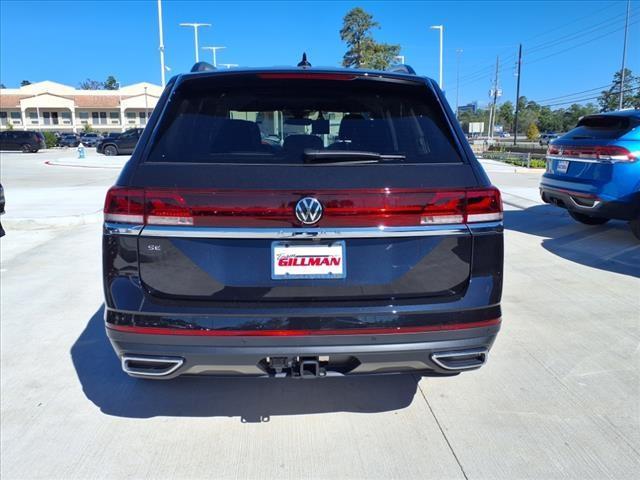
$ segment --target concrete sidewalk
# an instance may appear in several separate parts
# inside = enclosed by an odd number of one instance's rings
[[[2,184],[4,188],[6,201],[6,214],[2,218],[2,224],[6,230],[60,228],[100,222],[105,193],[115,180],[120,170],[129,157],[105,157],[91,152],[86,159],[78,159],[75,149],[50,149],[33,154],[11,153],[3,152],[0,156],[2,163]]]

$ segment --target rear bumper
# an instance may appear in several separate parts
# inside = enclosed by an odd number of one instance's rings
[[[543,201],[566,209],[572,211],[596,217],[623,220],[632,220],[636,218],[640,215],[640,194],[630,195],[630,201],[606,201],[594,194],[566,189],[555,188],[542,185],[540,187],[540,194]]]
[[[402,373],[415,373],[423,375],[453,375],[461,371],[475,369],[482,366],[500,328],[499,323],[487,327],[420,333],[374,335],[367,334],[349,335],[317,335],[301,337],[256,337],[252,336],[216,337],[206,337],[175,335],[156,335],[122,332],[107,327],[107,334],[126,371],[132,376],[170,379],[182,375],[202,374],[224,376],[300,376],[300,367],[304,361],[318,364],[318,376]],[[167,369],[152,372],[137,370],[135,360],[167,360]],[[454,358],[456,353],[469,354],[458,361]],[[124,364],[129,357],[134,359],[127,368]],[[286,367],[279,371],[275,367],[278,363]]]

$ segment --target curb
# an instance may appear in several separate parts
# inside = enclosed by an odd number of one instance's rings
[[[68,163],[59,163],[61,162],[47,160],[43,163],[50,166],[57,166],[77,168],[83,168],[106,169],[123,169],[124,163],[121,165],[87,165]]]
[[[33,230],[57,228],[64,228],[98,223],[102,222],[102,211],[98,209],[95,213],[74,215],[60,217],[22,218],[2,218],[2,225],[5,230],[13,229],[14,230]]]

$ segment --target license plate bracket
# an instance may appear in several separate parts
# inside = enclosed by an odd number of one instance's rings
[[[272,242],[271,251],[271,279],[276,280],[299,279],[341,279],[346,277],[346,249],[344,241],[337,241],[329,243],[307,243],[285,242]]]

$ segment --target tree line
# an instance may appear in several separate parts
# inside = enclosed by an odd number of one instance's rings
[[[595,113],[618,110],[621,79],[621,72],[616,72],[609,88],[600,92],[596,100],[597,104],[592,102],[585,104],[574,103],[569,106],[552,109],[552,106],[540,104],[523,96],[519,97],[518,134],[526,133],[529,138],[536,138],[539,132],[565,132],[573,128],[582,116]],[[635,76],[630,69],[625,69],[625,80],[623,96],[623,108],[631,108],[640,109],[640,76]],[[502,125],[505,131],[513,131],[515,111],[514,102],[506,101],[496,109],[496,125]],[[466,132],[470,122],[483,122],[488,126],[489,116],[489,109],[479,109],[475,112],[463,111],[458,116],[459,120]]]

